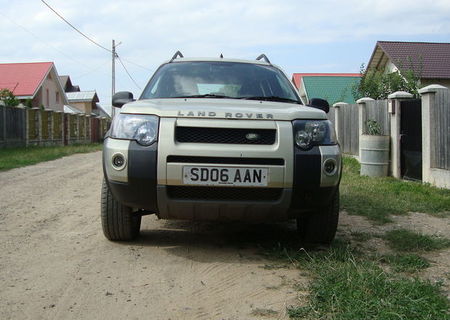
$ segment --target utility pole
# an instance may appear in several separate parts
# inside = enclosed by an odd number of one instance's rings
[[[113,38],[112,43],[112,82],[111,93],[111,97],[113,97],[115,93],[115,66],[116,52],[116,48],[115,41]],[[112,104],[112,99],[111,101],[111,113],[112,119],[114,119],[115,113],[115,108]]]

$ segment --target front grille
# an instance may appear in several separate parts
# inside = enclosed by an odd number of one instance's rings
[[[248,158],[226,157],[213,157],[191,156],[172,156],[167,156],[167,163],[179,162],[180,163],[197,163],[220,164],[225,164],[260,165],[277,165],[281,166],[285,164],[284,159],[276,158]]]
[[[206,143],[229,144],[246,144],[267,145],[271,145],[275,143],[276,133],[276,129],[252,129],[230,128],[215,128],[193,127],[179,127],[181,126],[175,128],[175,138],[177,142],[194,143]]]
[[[171,186],[167,186],[168,196],[173,199],[186,200],[204,200],[227,201],[275,201],[279,199],[283,190],[279,188],[246,188],[224,187],[201,187]]]

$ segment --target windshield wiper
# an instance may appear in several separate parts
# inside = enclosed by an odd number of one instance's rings
[[[178,96],[172,98],[223,98],[232,99],[236,99],[235,97],[225,96],[227,95],[213,94],[201,94],[197,95],[194,95]]]
[[[248,97],[242,97],[239,99],[250,100],[258,100],[267,101],[286,102],[299,104],[303,104],[300,101],[292,99],[276,96],[252,96]]]

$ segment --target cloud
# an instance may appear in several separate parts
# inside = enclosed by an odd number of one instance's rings
[[[125,65],[141,87],[145,85],[151,73],[163,61],[168,60],[176,50],[180,49],[188,56],[217,56],[223,52],[225,56],[252,59],[261,52],[269,53],[280,59],[277,63],[283,66],[305,68],[315,66],[344,71],[349,66],[336,58],[336,50],[347,50],[345,55],[352,56],[356,50],[354,46],[370,44],[364,57],[356,56],[354,63],[356,70],[373,48],[375,40],[394,39],[421,39],[448,38],[450,34],[450,2],[445,0],[426,1],[358,0],[327,1],[269,0],[227,1],[193,0],[176,1],[124,0],[107,1],[77,0],[65,1],[45,0],[53,7],[83,32],[103,46],[110,48],[112,38],[123,43],[116,49],[122,57],[147,68],[141,68],[124,60]],[[0,62],[21,61],[55,61],[59,72],[63,74],[70,74],[73,82],[86,90],[97,89],[102,103],[110,101],[110,70],[111,54],[89,42],[63,22],[40,1],[18,0],[12,1],[0,0],[2,11],[0,15],[1,42],[0,51]],[[131,89],[136,93],[140,92],[119,65],[117,65],[117,88],[121,90]],[[28,31],[23,30],[19,25],[25,27]]]

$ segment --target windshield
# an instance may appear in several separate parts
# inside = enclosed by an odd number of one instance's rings
[[[284,74],[276,68],[271,66],[245,63],[225,62],[177,62],[166,64],[159,68],[144,90],[141,99],[164,98],[219,98],[252,99],[299,103],[301,104],[300,100]]]

